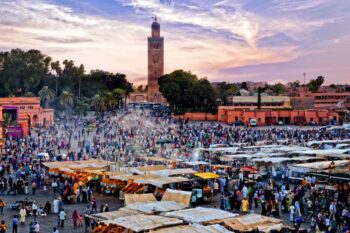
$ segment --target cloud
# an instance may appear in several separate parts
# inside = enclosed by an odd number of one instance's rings
[[[56,59],[73,59],[79,64],[84,63],[87,69],[104,69],[109,71],[125,73],[132,82],[146,82],[147,72],[147,45],[146,39],[150,32],[151,17],[156,14],[160,19],[162,34],[165,38],[165,71],[170,72],[176,69],[190,70],[200,76],[206,76],[211,80],[237,80],[246,77],[253,78],[264,73],[261,69],[258,73],[251,70],[245,74],[237,74],[224,72],[228,70],[235,72],[237,68],[258,65],[265,66],[291,62],[305,55],[329,49],[329,44],[336,45],[337,37],[328,38],[330,42],[316,49],[312,46],[318,38],[319,31],[331,23],[336,27],[340,17],[344,20],[344,15],[329,11],[326,18],[319,9],[332,9],[332,0],[307,1],[303,0],[289,1],[285,0],[257,1],[224,0],[220,1],[212,0],[189,0],[185,1],[165,0],[118,0],[105,2],[93,1],[82,4],[64,4],[59,0],[46,1],[42,0],[1,0],[0,17],[0,48],[10,49],[19,47],[25,49],[37,48]],[[265,9],[258,11],[252,5]],[[317,60],[318,56],[313,56]]]
[[[79,37],[61,38],[46,36],[41,36],[36,38],[36,39],[39,40],[46,42],[63,43],[67,44],[74,43],[80,43],[89,42],[93,42],[93,39],[91,39],[83,37]]]

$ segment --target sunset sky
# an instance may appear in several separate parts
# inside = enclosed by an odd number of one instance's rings
[[[150,34],[150,26],[154,15],[158,16],[161,27],[161,32],[165,39],[165,71],[170,72],[176,69],[190,70],[201,77],[206,76],[211,81],[227,81],[232,82],[249,81],[285,82],[304,79],[302,75],[305,71],[308,79],[321,75],[325,76],[327,83],[350,83],[350,0],[164,0],[0,0],[0,51],[9,50],[13,48],[30,49],[38,49],[56,60],[71,59],[78,64],[84,64],[87,70],[96,69],[125,73],[130,80],[136,84],[145,83],[147,74],[147,38]]]

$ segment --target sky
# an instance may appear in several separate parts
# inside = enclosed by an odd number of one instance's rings
[[[281,82],[285,83],[296,80],[303,81],[304,71],[308,80],[323,74],[327,83],[350,83],[350,0],[0,0],[0,51],[7,51],[14,48],[29,49],[38,49],[55,60],[73,59],[77,65],[84,64],[87,71],[95,69],[124,73],[136,85],[146,83],[147,71],[147,38],[150,34],[151,18],[156,15],[161,25],[161,33],[165,41],[165,72],[169,73],[176,69],[188,70],[200,77],[207,77],[211,82],[224,81],[231,82],[252,81]]]

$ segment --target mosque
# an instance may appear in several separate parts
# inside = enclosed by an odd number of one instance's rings
[[[164,39],[160,33],[160,25],[158,21],[157,17],[154,17],[153,22],[151,26],[151,35],[148,39],[148,80],[147,78],[148,84],[147,93],[138,92],[134,92],[130,94],[129,98],[129,102],[145,102],[159,104],[166,103],[166,101],[159,91],[158,79],[164,74]]]

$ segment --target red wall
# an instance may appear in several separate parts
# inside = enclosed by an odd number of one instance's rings
[[[186,113],[182,115],[173,115],[173,118],[177,119],[181,119],[185,120],[188,119],[194,121],[217,121],[218,119],[218,115],[216,114],[204,113],[198,112],[200,113]]]

